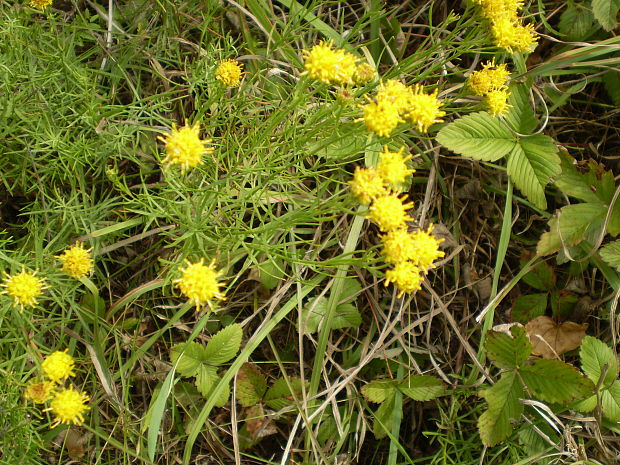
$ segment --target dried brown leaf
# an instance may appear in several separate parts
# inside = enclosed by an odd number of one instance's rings
[[[554,359],[563,354],[580,346],[582,340],[585,336],[588,324],[580,324],[569,321],[564,322],[558,326],[550,317],[544,316],[539,316],[529,321],[525,327],[525,329],[532,344],[532,354],[541,356],[546,359]]]

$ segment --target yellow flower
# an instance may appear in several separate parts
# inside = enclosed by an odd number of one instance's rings
[[[399,114],[398,108],[386,101],[369,101],[367,105],[362,106],[364,114],[363,119],[367,129],[381,137],[389,137],[392,132],[402,120]]]
[[[469,88],[477,95],[483,96],[490,92],[503,89],[505,88],[510,74],[506,67],[506,64],[495,65],[494,61],[483,64],[483,70],[475,71],[469,76],[468,83]]]
[[[305,72],[309,77],[320,81],[327,84],[354,84],[354,77],[357,69],[356,64],[356,57],[352,54],[340,49],[334,50],[332,42],[321,42],[308,51],[303,51]]]
[[[74,367],[75,362],[72,356],[67,353],[68,349],[63,350],[65,351],[57,351],[47,356],[41,366],[46,377],[52,381],[57,383],[70,376],[75,376]]]
[[[42,404],[48,401],[52,396],[55,386],[54,382],[50,381],[43,380],[41,381],[33,380],[28,383],[24,392],[24,396],[27,400],[31,400],[36,404]]]
[[[42,10],[43,9],[44,9],[52,4],[53,0],[30,0],[29,5],[34,8]]]
[[[510,52],[516,51],[523,52],[531,52],[537,44],[538,36],[531,25],[524,26],[507,18],[500,18],[493,21],[491,26],[491,30],[495,43],[498,47],[503,48]]]
[[[502,115],[507,111],[510,106],[507,102],[507,100],[510,94],[508,90],[503,89],[501,90],[495,90],[488,93],[484,98],[484,102],[490,114],[495,116]]]
[[[54,426],[61,424],[67,424],[72,423],[78,425],[84,422],[83,413],[90,408],[86,404],[90,397],[84,392],[78,392],[71,387],[57,392],[49,407],[44,411],[50,411],[56,416]]]
[[[385,261],[390,264],[395,264],[413,259],[417,250],[412,236],[405,228],[393,230],[382,236],[381,239],[383,246],[383,254],[385,257]]]
[[[406,118],[413,124],[415,124],[420,132],[427,132],[428,128],[434,123],[443,121],[440,118],[445,115],[445,112],[439,109],[441,104],[437,99],[438,90],[436,90],[431,94],[425,94],[421,85],[416,84],[412,89],[412,94],[407,111]]]
[[[391,283],[395,284],[399,291],[398,297],[400,297],[406,293],[412,293],[420,289],[423,278],[420,268],[419,268],[411,262],[400,262],[395,265],[393,269],[386,271],[386,277],[385,286],[387,286]]]
[[[56,257],[61,261],[63,271],[68,275],[77,279],[91,274],[94,268],[93,265],[93,261],[90,254],[90,250],[83,249],[83,244],[80,242],[66,250],[62,254]]]
[[[235,60],[229,59],[221,61],[219,65],[216,70],[215,75],[216,79],[226,86],[231,87],[237,87],[240,85],[242,74],[242,67],[243,65]]]
[[[206,304],[211,305],[211,300],[215,298],[223,300],[226,298],[220,290],[221,283],[217,279],[220,274],[215,268],[213,264],[207,266],[203,264],[203,258],[198,262],[193,264],[186,260],[187,267],[180,270],[182,274],[181,278],[175,280],[182,294],[195,304],[198,310],[202,304]]]
[[[382,232],[386,232],[398,229],[406,228],[406,223],[410,218],[406,211],[413,206],[413,202],[408,203],[404,203],[402,199],[393,194],[378,197],[370,207],[368,217],[376,223]]]
[[[437,240],[432,234],[432,224],[427,231],[419,230],[411,234],[411,236],[415,249],[412,260],[424,273],[433,267],[433,262],[445,255],[443,251],[439,250],[439,245],[444,239]]]
[[[412,93],[411,89],[404,84],[396,80],[390,79],[380,85],[375,99],[380,102],[386,102],[394,106],[398,111],[400,113],[404,112],[409,106]]]
[[[388,194],[386,188],[384,187],[383,180],[377,173],[375,169],[371,168],[361,168],[358,166],[355,170],[352,181],[349,182],[352,193],[361,204],[364,205],[368,204],[376,198]]]
[[[364,62],[356,66],[356,70],[353,77],[355,84],[359,85],[363,85],[373,80],[377,74],[375,68],[369,64]]]
[[[495,20],[501,18],[507,18],[513,20],[517,19],[518,10],[523,6],[523,0],[473,0],[481,6],[483,14],[490,20]]]
[[[21,311],[26,306],[35,306],[37,303],[37,299],[47,287],[43,278],[37,278],[34,273],[24,271],[12,276],[7,274],[2,285],[5,289],[0,294],[6,294],[13,298],[16,305],[20,305]]]
[[[389,185],[396,186],[405,182],[405,178],[416,171],[413,169],[409,169],[406,163],[411,157],[411,155],[403,156],[403,154],[405,147],[403,147],[397,152],[390,152],[385,145],[384,150],[380,155],[380,160],[376,168],[376,170],[380,177]]]
[[[199,136],[200,127],[200,123],[196,123],[191,127],[187,125],[178,130],[174,123],[171,133],[164,136],[158,136],[158,139],[164,142],[166,147],[166,156],[163,161],[165,169],[172,165],[180,165],[182,171],[195,167],[203,163],[202,158],[203,154],[212,152],[214,149],[205,145],[211,143],[211,139],[201,140]]]

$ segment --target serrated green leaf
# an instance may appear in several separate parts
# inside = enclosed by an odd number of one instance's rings
[[[525,324],[534,318],[544,315],[546,311],[548,298],[548,293],[537,293],[535,294],[521,295],[516,298],[513,304],[511,311],[512,321]]]
[[[577,411],[587,413],[592,411],[596,408],[597,402],[597,398],[596,394],[591,396],[570,405],[570,408]]]
[[[605,343],[591,336],[585,336],[581,343],[580,352],[581,366],[583,371],[594,384],[598,386],[602,374],[605,373],[604,379],[601,386],[604,388],[611,386],[616,380],[618,376],[618,361],[615,352]]]
[[[382,402],[374,414],[373,428],[372,429],[376,439],[381,439],[385,437],[390,426],[395,402],[395,396],[394,392],[383,402]]]
[[[344,304],[354,302],[357,298],[360,292],[361,292],[362,286],[358,280],[354,278],[346,278],[343,283],[339,304]]]
[[[503,369],[513,369],[520,366],[529,356],[532,350],[532,346],[524,329],[518,326],[512,326],[511,331],[512,337],[502,332],[490,331],[487,334],[486,347],[488,358],[493,361],[496,366]]]
[[[195,384],[198,391],[207,399],[210,393],[218,378],[216,368],[205,364],[199,365],[196,375],[196,379]]]
[[[550,304],[552,311],[552,315],[559,321],[570,319],[574,314],[575,308],[579,300],[577,296],[567,291],[553,291],[550,295]]]
[[[515,420],[520,416],[523,411],[523,405],[519,400],[523,395],[523,388],[515,372],[512,371],[503,373],[497,383],[491,387],[480,391],[481,396],[484,397],[488,404],[488,409],[478,418],[478,428],[481,439],[484,445],[489,447],[495,445],[504,440],[509,436],[512,430],[511,420]]]
[[[538,123],[531,106],[530,101],[530,95],[529,88],[522,84],[509,86],[510,94],[508,101],[510,107],[505,116],[506,121],[518,134],[529,134],[534,130]]]
[[[615,189],[615,180],[612,172],[604,170],[601,166],[591,160],[587,164],[587,169],[582,171],[577,169],[577,165],[575,159],[569,155],[565,149],[560,150],[561,169],[561,173],[554,181],[557,187],[568,196],[576,198],[585,202],[596,203],[601,203],[607,205],[611,202]]]
[[[184,377],[188,377],[195,376],[201,364],[204,363],[205,357],[205,351],[204,346],[196,342],[193,341],[188,343],[182,343],[174,345],[170,350],[171,363],[176,364],[176,371]]]
[[[266,393],[264,399],[265,404],[274,410],[278,410],[294,404],[295,397],[299,398],[302,392],[302,381],[298,378],[293,378],[289,377],[290,387],[285,378],[280,378],[276,380]]]
[[[387,378],[386,380],[374,380],[367,384],[362,387],[361,391],[363,395],[368,401],[378,403],[384,402],[388,397],[392,396],[396,388],[396,382]]]
[[[230,394],[230,384],[226,384],[223,389],[219,392],[217,397],[214,403],[214,406],[219,407],[224,407],[228,401]],[[221,381],[221,377],[217,376],[217,377],[214,383],[213,388]]]
[[[546,402],[565,404],[579,400],[591,395],[594,391],[594,386],[592,382],[572,366],[558,360],[537,360],[531,365],[523,366],[519,370],[522,379],[530,391],[536,398]]]
[[[328,299],[322,297],[310,299],[304,307],[303,312],[305,319],[305,334],[311,334],[317,332],[323,319],[327,312]],[[354,327],[358,327],[361,323],[361,316],[358,310],[353,304],[346,303],[337,305],[335,314],[332,321],[332,329],[341,329]]]
[[[620,271],[620,241],[615,241],[607,244],[598,251],[601,257],[606,263]]]
[[[600,392],[601,404],[601,408],[605,417],[614,422],[620,422],[620,381],[616,381],[607,389],[605,389]]]
[[[543,256],[559,251],[564,246],[573,246],[584,240],[587,229],[601,224],[606,215],[607,209],[603,204],[584,203],[565,206],[549,220],[549,224],[550,230],[542,234],[537,246],[537,254]]]
[[[550,291],[555,288],[556,280],[554,269],[550,264],[545,261],[541,261],[527,273],[522,278],[525,283],[534,288],[543,291]]]
[[[473,159],[487,161],[495,161],[505,156],[516,146],[516,136],[496,118],[492,117],[486,112],[476,112],[461,118],[443,127],[436,136],[436,140],[451,151]]]
[[[445,394],[446,387],[441,380],[432,376],[422,375],[411,375],[398,384],[398,389],[405,395],[414,400],[421,401],[426,401],[434,399]]]
[[[592,11],[594,16],[600,24],[606,31],[610,31],[614,30],[617,24],[617,16],[620,9],[620,0],[592,0]]]
[[[236,399],[243,407],[250,407],[260,402],[267,390],[267,380],[256,366],[250,363],[245,363],[240,369],[237,375],[236,392]]]
[[[578,4],[576,6],[573,2],[569,2],[566,9],[562,14],[559,23],[559,31],[565,36],[566,40],[573,41],[581,41],[586,39],[593,31],[594,16],[590,10]]]
[[[243,334],[241,325],[237,324],[232,324],[222,329],[211,338],[206,347],[204,354],[206,362],[212,365],[220,365],[229,361],[236,355],[239,350]]]
[[[560,160],[557,154],[558,150],[552,138],[541,134],[521,138],[519,142],[508,155],[507,172],[515,184],[528,199],[537,207],[544,210],[547,206],[544,189],[552,177],[560,173]]]

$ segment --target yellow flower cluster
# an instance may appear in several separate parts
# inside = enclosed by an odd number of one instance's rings
[[[5,294],[13,298],[16,305],[20,306],[22,312],[25,306],[34,307],[37,303],[37,299],[47,287],[43,278],[39,278],[35,276],[35,272],[26,272],[24,268],[21,272],[11,276],[5,273],[5,279],[1,285],[4,289],[0,293]]]
[[[363,120],[367,129],[381,137],[389,137],[398,124],[406,121],[416,126],[419,131],[423,133],[427,132],[430,126],[437,122],[441,122],[441,117],[445,115],[444,111],[440,110],[441,103],[437,98],[437,90],[430,94],[424,93],[422,86],[416,84],[412,88],[398,81],[390,79],[380,85],[374,98],[367,97],[368,103],[362,106],[363,114]]]
[[[523,25],[521,19],[518,15],[518,11],[523,5],[523,0],[474,0],[481,8],[483,14],[490,23],[492,35],[495,43],[498,47],[503,48],[510,52],[531,52],[537,44],[538,36],[534,30],[532,25]]]
[[[77,392],[73,386],[63,387],[64,381],[70,377],[75,376],[74,368],[75,362],[72,356],[68,354],[68,349],[63,351],[57,351],[47,356],[40,365],[45,379],[33,379],[27,385],[24,392],[24,397],[36,404],[44,404],[51,400],[49,407],[43,410],[52,412],[55,417],[54,425],[71,423],[79,425],[84,422],[84,412],[90,408],[86,404],[90,397],[84,392]]]
[[[215,75],[216,79],[226,86],[229,87],[237,87],[240,85],[242,74],[242,64],[235,60],[231,59],[228,59],[221,61],[219,65],[216,70]]]
[[[158,139],[165,143],[166,156],[163,161],[164,169],[168,168],[172,165],[180,165],[182,172],[190,168],[193,168],[203,163],[202,158],[204,154],[213,152],[214,148],[205,146],[211,143],[211,139],[202,140],[199,135],[200,129],[200,123],[196,122],[193,126],[189,126],[187,122],[185,126],[178,130],[175,124],[172,125],[172,131],[164,136],[158,136]]]
[[[80,242],[65,251],[57,257],[62,264],[63,271],[68,275],[77,279],[91,274],[94,268],[90,250],[83,249],[83,244]]]
[[[220,289],[222,283],[217,279],[221,273],[215,269],[213,261],[209,266],[203,264],[203,258],[198,263],[192,263],[186,260],[186,267],[181,270],[182,276],[174,281],[178,286],[182,294],[195,304],[197,310],[199,310],[202,304],[206,304],[210,306],[213,299],[225,300],[225,296]]]
[[[444,253],[438,249],[440,241],[431,236],[432,226],[426,231],[420,230],[408,232],[408,223],[411,219],[408,212],[413,206],[413,202],[406,202],[406,196],[398,197],[402,185],[408,176],[416,171],[407,167],[407,162],[412,156],[404,156],[404,146],[397,152],[390,152],[386,145],[375,168],[356,168],[353,179],[350,183],[352,193],[361,204],[370,204],[368,216],[379,228],[382,233],[383,255],[387,264],[394,265],[386,274],[386,286],[393,282],[399,290],[399,297],[406,293],[411,293],[420,289],[425,273],[433,267],[433,262],[442,257]],[[393,98],[399,99],[396,93]]]
[[[30,0],[29,5],[34,8],[42,10],[46,8],[52,4],[54,0]]]
[[[354,85],[356,77],[360,78],[360,74],[357,74],[358,68],[356,63],[357,59],[354,55],[341,49],[335,49],[331,41],[327,42],[321,41],[310,49],[303,52],[305,69],[304,73],[310,77],[326,84],[347,84]],[[367,76],[366,70],[362,70],[362,78]]]
[[[468,87],[477,95],[484,96],[484,101],[487,108],[490,113],[495,116],[504,114],[509,108],[507,101],[510,94],[507,85],[508,79],[510,74],[506,67],[506,64],[497,65],[493,62],[488,62],[483,65],[483,70],[474,71],[470,76],[468,80]]]

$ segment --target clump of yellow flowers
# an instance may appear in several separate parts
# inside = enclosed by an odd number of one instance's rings
[[[473,72],[468,79],[467,85],[476,95],[483,96],[485,105],[488,111],[494,116],[504,114],[509,108],[507,101],[510,94],[508,90],[507,84],[510,74],[505,64],[496,65],[493,61],[482,64],[484,69]]]
[[[77,279],[91,274],[94,268],[91,256],[91,251],[84,249],[82,242],[77,244],[67,249],[61,255],[57,256],[58,260],[62,263],[62,268],[65,273],[70,276]]]
[[[216,79],[226,86],[229,87],[237,87],[240,85],[242,74],[242,64],[232,59],[227,59],[222,61],[217,68],[215,74]]]
[[[202,258],[198,263],[192,263],[186,260],[186,267],[180,270],[182,276],[174,281],[178,286],[182,294],[186,296],[191,302],[195,304],[197,311],[204,303],[210,306],[213,299],[225,300],[225,296],[220,289],[222,283],[217,280],[222,272],[216,270],[213,262],[209,265],[204,265]]]
[[[39,278],[35,276],[35,272],[28,272],[24,269],[15,275],[9,275],[5,273],[5,279],[1,285],[4,289],[0,293],[8,295],[14,299],[15,304],[19,306],[22,312],[25,306],[32,307],[36,306],[38,297],[42,295],[43,291],[48,288],[43,278]]]
[[[432,237],[432,225],[425,231],[420,228],[410,233],[408,223],[412,220],[407,211],[413,207],[413,202],[406,202],[406,197],[398,195],[407,177],[416,171],[406,166],[411,155],[404,155],[404,146],[397,152],[390,151],[386,145],[376,167],[368,168],[357,167],[350,185],[352,193],[362,205],[370,204],[367,217],[379,226],[380,231],[384,233],[381,237],[383,247],[382,254],[386,262],[394,267],[386,272],[386,286],[390,283],[395,284],[399,292],[399,297],[406,293],[412,293],[420,289],[425,273],[432,268],[435,261],[444,256],[444,252],[439,250],[440,241]]]
[[[75,362],[72,356],[68,354],[68,349],[62,351],[56,351],[46,357],[41,365],[44,377],[43,379],[34,379],[27,384],[24,393],[25,398],[37,404],[44,404],[49,402],[49,407],[43,410],[54,414],[53,426],[60,424],[74,424],[78,425],[84,422],[84,413],[90,408],[86,405],[90,397],[84,392],[76,391],[73,386],[66,387],[62,384],[70,377],[75,376]]]
[[[341,85],[345,84],[354,85],[355,79],[368,78],[369,73],[368,70],[363,68],[358,72],[355,55],[340,49],[335,49],[331,41],[327,42],[321,41],[310,49],[303,52],[305,70],[303,74],[307,75],[311,78],[326,84],[336,84]]]
[[[53,0],[30,0],[29,5],[34,8],[39,9],[41,10],[46,8],[52,4]]]
[[[538,37],[531,24],[523,25],[521,19],[518,15],[518,11],[523,5],[523,0],[472,0],[480,6],[484,17],[489,21],[491,33],[494,41],[497,46],[511,52],[531,52],[537,44]]]
[[[211,139],[202,140],[199,135],[200,131],[200,123],[196,122],[192,127],[186,122],[185,126],[179,129],[173,123],[171,132],[163,136],[157,138],[165,143],[166,156],[163,161],[164,169],[168,168],[172,165],[180,165],[182,171],[198,166],[203,163],[202,158],[204,154],[213,152],[213,148],[206,145],[211,143]]]

